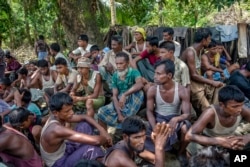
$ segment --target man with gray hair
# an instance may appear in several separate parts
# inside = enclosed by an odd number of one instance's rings
[[[129,58],[130,64],[132,59],[131,54],[124,50],[123,49],[123,39],[122,37],[118,35],[113,35],[111,39],[111,48],[113,49],[106,53],[106,54],[101,62],[100,61],[99,67],[99,71],[101,75],[103,80],[105,80],[106,84],[108,85],[108,89],[106,91],[112,92],[112,77],[115,70],[117,69],[115,61],[116,55],[117,53],[122,52],[120,51],[127,53],[125,54],[129,55]]]

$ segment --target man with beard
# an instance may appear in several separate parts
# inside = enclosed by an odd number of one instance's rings
[[[106,82],[107,86],[105,85],[104,84],[104,89],[108,92],[112,91],[112,77],[114,72],[117,68],[115,61],[116,57],[116,54],[122,51],[123,52],[125,52],[129,57],[129,61],[130,63],[132,59],[130,53],[129,53],[121,48],[123,48],[123,39],[122,37],[118,35],[114,35],[111,39],[111,48],[113,49],[106,53],[104,57],[98,67],[98,68],[103,80]]]
[[[129,56],[123,52],[119,52],[116,56],[115,63],[116,61],[117,70],[114,74],[112,80],[113,102],[103,107],[99,108],[98,113],[99,124],[107,130],[107,125],[114,127],[118,125],[117,122],[122,123],[125,117],[131,116],[136,114],[140,108],[144,98],[143,92],[142,90],[143,86],[142,79],[139,72],[135,69],[129,68]]]
[[[143,77],[148,81],[153,83],[154,69],[153,67],[156,62],[156,61],[160,59],[159,56],[158,42],[159,42],[157,37],[147,37],[146,42],[146,50],[143,51],[140,55],[133,59],[132,66],[134,68],[138,68],[138,69]]]
[[[191,102],[193,107],[198,115],[200,115],[202,111],[211,104],[215,103],[217,99],[217,94],[218,92],[216,88],[223,86],[222,82],[212,80],[205,78],[201,75],[201,56],[203,53],[204,47],[207,47],[211,41],[211,32],[206,28],[199,28],[195,33],[194,42],[195,42],[192,46],[187,48],[183,53],[181,58],[187,65],[189,69],[190,76],[191,82],[190,86],[191,94]]]
[[[168,124],[164,123],[158,124],[155,127],[154,131],[151,135],[152,139],[155,144],[155,155],[151,153],[144,149],[144,145],[146,137],[146,128],[143,122],[140,118],[132,116],[125,119],[122,124],[123,140],[119,142],[115,145],[107,150],[107,152],[103,160],[104,164],[109,167],[136,167],[134,160],[136,156],[140,156],[143,159],[147,160],[152,163],[156,167],[163,167],[164,165],[165,152],[163,148],[166,143],[167,138],[168,138],[171,131]]]
[[[180,142],[180,148],[178,154],[181,159],[185,154],[185,149],[187,144],[184,140],[186,132],[191,125],[189,121],[191,107],[190,100],[190,95],[188,89],[173,80],[175,70],[175,66],[173,61],[167,59],[156,63],[155,68],[155,73],[154,78],[156,85],[151,86],[148,91],[147,96],[147,117],[151,126],[148,133],[146,134],[150,134],[152,129],[154,129],[156,123],[167,122],[172,130],[170,134],[170,137],[165,148],[165,151],[168,151],[172,149],[173,144],[177,143],[180,137],[181,144]],[[147,138],[145,146],[148,150],[153,152],[155,150],[154,145],[151,140]]]

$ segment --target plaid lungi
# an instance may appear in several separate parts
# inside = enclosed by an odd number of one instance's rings
[[[128,96],[126,100],[125,105],[121,111],[121,114],[125,117],[131,116],[136,114],[139,110],[143,102],[144,98],[144,96],[143,91],[139,91],[137,92],[132,94]],[[98,118],[103,122],[110,126],[114,126],[113,127],[118,125],[117,121],[118,117],[117,113],[115,110],[115,108],[113,102],[111,102],[111,103],[107,105],[100,108],[99,107],[98,114]],[[118,97],[118,100],[121,96],[121,93]]]

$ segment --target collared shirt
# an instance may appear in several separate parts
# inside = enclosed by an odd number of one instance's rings
[[[73,84],[75,79],[76,79],[76,77],[78,73],[77,71],[73,69],[69,69],[69,74],[67,76],[63,74],[58,74],[56,81],[56,85],[64,84],[65,88],[68,84]]]
[[[83,56],[87,53],[90,52],[90,48],[93,46],[90,44],[88,44],[85,50],[83,47],[79,47],[71,52],[74,54],[81,54],[81,56]]]
[[[175,71],[174,77],[174,81],[178,82],[179,83],[185,87],[189,84],[190,84],[190,79],[189,70],[187,66],[183,61],[176,57],[174,57]]]
[[[99,66],[105,66],[109,63],[113,64],[112,65],[115,69],[117,68],[116,65],[115,61],[116,55],[113,50],[111,50],[108,52],[107,53],[104,57],[102,61],[100,62]],[[122,52],[124,52],[129,55],[130,62],[132,59],[131,54],[125,50],[122,50]]]
[[[112,88],[114,88],[118,89],[119,94],[121,94],[125,92],[129,89],[135,84],[137,79],[141,77],[141,75],[138,70],[131,68],[129,68],[125,78],[126,79],[122,80],[120,79],[117,72],[115,72],[112,78]]]

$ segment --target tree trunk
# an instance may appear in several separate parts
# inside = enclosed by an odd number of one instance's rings
[[[30,29],[28,17],[28,11],[27,2],[23,1],[24,16],[25,23],[26,33],[28,40],[29,44],[32,45],[32,41],[30,33]]]
[[[74,1],[68,0],[57,0],[57,2],[59,10],[60,19],[68,40],[68,46],[72,49],[73,49],[78,46],[77,45],[77,37],[81,34],[87,34],[89,38],[89,43],[93,44],[97,44],[102,47],[103,43],[99,29],[97,25],[96,18],[96,0],[78,0]]]
[[[114,26],[116,23],[116,13],[115,0],[110,0],[110,4],[111,18],[111,26]]]

